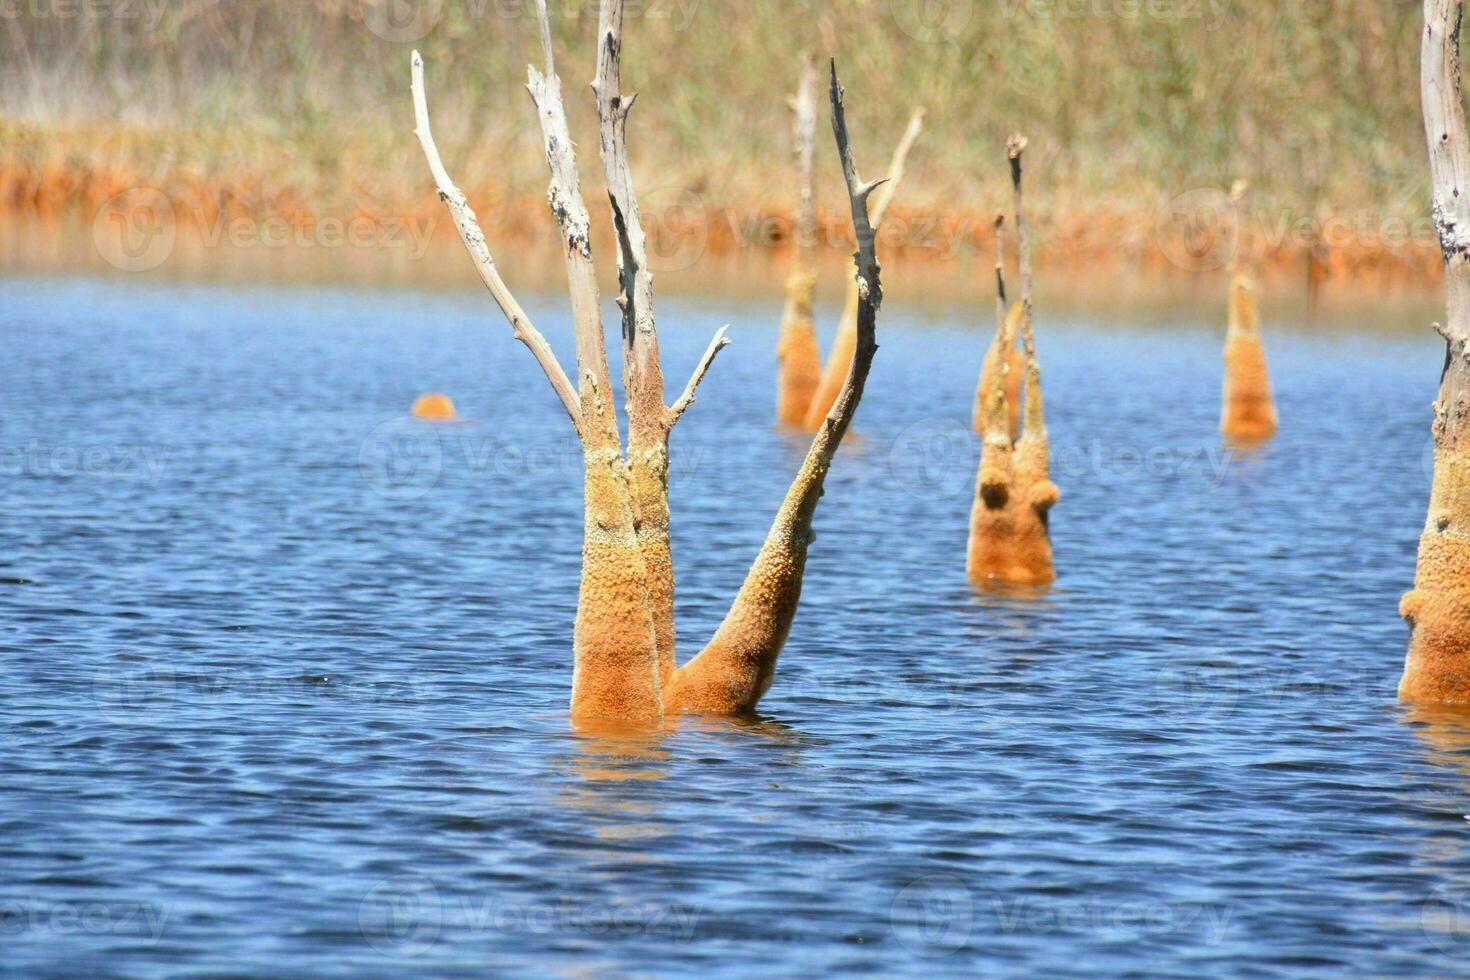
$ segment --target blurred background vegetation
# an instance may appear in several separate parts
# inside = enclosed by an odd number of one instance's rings
[[[804,49],[839,59],[864,173],[880,171],[913,105],[927,107],[927,123],[900,199],[910,213],[984,216],[1008,199],[1002,145],[1012,129],[1029,134],[1031,186],[1042,226],[1128,227],[1180,192],[1250,179],[1256,205],[1291,217],[1421,215],[1428,205],[1418,94],[1418,0],[1324,0],[1276,5],[1244,0],[746,0],[629,0],[624,84],[642,95],[632,123],[632,150],[640,188],[690,190],[714,207],[790,210],[796,201],[786,102]],[[536,120],[523,86],[527,62],[539,60],[533,0],[11,0],[0,26],[0,193],[11,207],[49,209],[98,200],[138,182],[225,212],[400,212],[437,207],[414,139],[408,85],[409,51],[423,51],[436,136],[455,180],[507,224],[545,220],[511,205],[539,201],[545,184]],[[591,94],[597,0],[549,0],[556,51],[589,196],[599,185]],[[822,130],[818,194],[829,214],[845,205],[834,155]]]

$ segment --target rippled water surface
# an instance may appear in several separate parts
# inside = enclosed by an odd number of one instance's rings
[[[869,392],[828,484],[798,620],[757,720],[684,720],[657,735],[616,739],[575,735],[566,720],[580,536],[580,459],[550,387],[482,294],[363,293],[14,280],[0,285],[0,720],[0,971],[102,974],[514,972],[808,976],[823,971],[974,973],[1448,973],[1470,949],[1470,722],[1404,710],[1393,698],[1406,635],[1395,605],[1409,584],[1427,490],[1428,407],[1442,353],[1430,332],[1306,329],[1268,319],[1268,345],[1284,431],[1264,450],[1228,454],[1215,435],[1223,309],[1213,305],[1144,327],[1120,318],[1040,318],[1059,503],[1052,523],[1061,581],[1046,597],[975,595],[963,570],[976,447],[966,424],[983,338],[971,321],[885,309]],[[738,585],[804,447],[772,428],[775,302],[661,302],[669,386],[680,386],[714,328],[729,320],[734,340],[675,434],[673,493],[682,657],[708,637]],[[435,427],[401,417],[414,396],[433,387],[452,393],[467,421]],[[527,305],[569,364],[565,303],[550,298]]]

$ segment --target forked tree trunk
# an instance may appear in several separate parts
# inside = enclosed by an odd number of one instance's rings
[[[999,584],[1045,586],[1056,579],[1049,533],[1049,514],[1060,494],[1049,473],[1049,448],[1040,375],[1034,337],[1032,281],[1029,243],[1023,205],[1021,157],[1027,141],[1017,134],[1006,144],[1011,171],[1018,239],[1021,292],[1019,319],[1026,375],[1023,429],[1019,439],[1014,439],[1014,424],[1005,410],[1019,410],[1019,399],[1013,392],[1009,358],[984,395],[984,441],[971,522],[967,567],[971,580],[980,585]],[[1001,224],[997,220],[997,317],[999,326],[992,354],[1003,344],[1014,344],[1005,305]],[[987,388],[982,369],[981,389]]]
[[[816,274],[812,256],[816,245],[813,162],[816,120],[816,95],[818,72],[810,55],[803,57],[797,94],[792,101],[794,149],[800,181],[800,206],[795,235],[795,263],[786,286],[786,300],[778,342],[777,418],[783,425],[801,426],[821,379],[820,350],[814,327],[813,302]]]
[[[858,282],[849,282],[843,312],[820,383],[808,409],[803,424],[807,431],[815,432],[822,426],[844,385],[858,342],[857,334],[860,299]],[[924,115],[923,108],[915,108],[903,136],[893,154],[885,184],[874,202],[870,225],[876,231],[880,229],[887,210],[905,174],[908,155],[922,128]]]
[[[1414,589],[1403,597],[1400,610],[1410,626],[1409,648],[1399,690],[1402,699],[1429,702],[1470,702],[1470,358],[1470,197],[1470,154],[1461,99],[1459,42],[1463,0],[1425,0],[1422,54],[1422,106],[1429,154],[1433,216],[1445,261],[1446,322],[1438,328],[1448,344],[1432,428],[1436,447],[1428,516],[1420,541]]]
[[[546,72],[529,69],[530,89],[540,117],[551,181],[548,201],[562,233],[577,349],[578,386],[573,387],[546,343],[500,278],[474,214],[445,171],[431,135],[418,52],[412,59],[416,130],[438,187],[482,279],[521,338],[541,363],[583,443],[586,475],[583,569],[574,639],[573,720],[579,722],[652,722],[671,711],[735,711],[749,709],[764,691],[794,615],[812,517],[827,468],[855,411],[876,345],[872,335],[881,294],[866,201],[874,186],[856,181],[834,66],[832,78],[833,121],[858,231],[861,292],[856,357],[834,409],[817,437],[732,612],[706,651],[676,672],[673,610],[674,574],[668,543],[668,442],[670,431],[689,405],[715,356],[727,343],[723,328],[715,334],[679,399],[666,407],[643,234],[626,150],[626,119],[635,97],[624,98],[619,85],[623,0],[602,0],[596,91],[600,127],[600,149],[619,249],[624,375],[629,421],[628,451],[625,458],[618,431],[584,205],[554,67],[544,0],[537,1]],[[743,694],[722,699],[706,696],[712,685]]]

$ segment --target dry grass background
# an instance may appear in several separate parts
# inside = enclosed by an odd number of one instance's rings
[[[1375,252],[1432,271],[1426,225],[1427,184],[1416,92],[1420,18],[1417,0],[1334,0],[1276,5],[1238,0],[756,0],[628,0],[626,85],[642,94],[631,125],[635,173],[653,203],[695,201],[721,218],[722,235],[735,241],[780,238],[780,228],[755,219],[789,214],[795,203],[786,103],[803,49],[838,57],[867,172],[880,168],[914,104],[928,107],[928,122],[894,215],[904,244],[945,254],[960,237],[978,241],[1007,194],[1002,147],[1010,130],[1029,133],[1031,186],[1045,253],[1145,255],[1162,209],[1184,192],[1250,179],[1259,230],[1285,238],[1283,256],[1312,249],[1325,218],[1336,215],[1344,229],[1339,252]],[[14,0],[0,9],[0,202],[39,213],[94,207],[122,189],[146,183],[198,214],[322,216],[427,214],[437,206],[412,133],[407,61],[412,46],[424,53],[436,133],[451,171],[499,235],[542,231],[544,178],[536,121],[523,86],[526,62],[539,58],[531,0]],[[548,0],[573,131],[582,136],[584,188],[600,194],[592,100],[574,91],[592,76],[597,0]],[[819,144],[819,197],[838,225],[841,180],[826,139]],[[412,14],[398,32],[385,17]]]

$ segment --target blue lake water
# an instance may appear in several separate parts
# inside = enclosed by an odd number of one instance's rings
[[[1125,316],[1039,317],[1058,504],[1052,520],[1060,582],[1046,597],[976,595],[963,570],[976,457],[967,417],[989,318],[886,308],[868,392],[823,499],[800,613],[758,720],[681,720],[660,733],[611,740],[572,733],[566,715],[581,526],[579,454],[551,389],[483,294],[177,286],[110,281],[9,280],[0,293],[0,972],[97,975],[485,973],[779,975],[920,970],[941,974],[1446,974],[1470,952],[1470,718],[1408,710],[1394,701],[1406,636],[1395,605],[1410,583],[1428,486],[1428,411],[1443,350],[1428,329],[1306,328],[1265,317],[1283,432],[1263,450],[1231,454],[1216,437],[1224,302],[1138,325]],[[659,301],[669,386],[680,386],[715,327],[729,321],[733,339],[674,435],[673,488],[681,660],[699,649],[735,592],[805,446],[772,428],[776,300]],[[451,393],[467,421],[436,426],[403,418],[415,395],[432,388]],[[526,306],[570,365],[566,303],[546,296]]]

